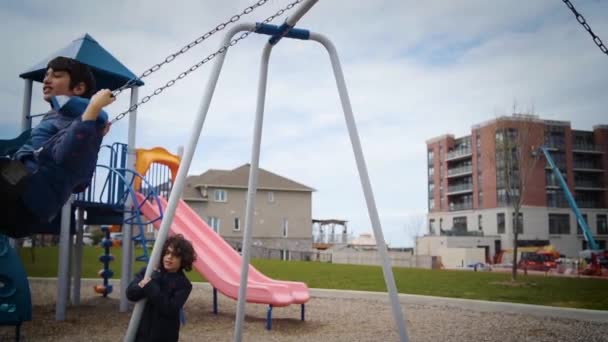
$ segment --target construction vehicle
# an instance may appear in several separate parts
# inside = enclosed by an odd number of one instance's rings
[[[560,186],[570,207],[574,213],[577,221],[582,231],[587,244],[588,249],[584,250],[579,253],[579,257],[583,258],[587,261],[588,265],[581,273],[588,275],[602,275],[602,266],[608,266],[608,252],[600,249],[588,225],[576,203],[576,202],[559,168],[555,163],[547,147],[540,147],[539,149],[544,155],[547,162],[553,173],[558,180]]]

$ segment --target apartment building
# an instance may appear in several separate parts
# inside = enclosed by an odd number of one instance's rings
[[[579,251],[586,248],[586,242],[554,174],[542,154],[538,154],[539,145],[547,147],[567,182],[569,188],[600,247],[605,249],[608,238],[608,125],[595,125],[592,131],[577,130],[572,128],[570,122],[543,120],[536,116],[516,114],[489,121],[473,126],[470,135],[457,138],[449,134],[436,137],[427,141],[428,169],[428,223],[430,235],[462,238],[469,235],[469,246],[486,247],[489,255],[513,247],[513,223],[515,219],[513,206],[508,203],[503,169],[504,163],[496,148],[503,139],[513,139],[522,153],[527,169],[516,172],[526,173],[526,184],[521,194],[522,206],[518,219],[520,228],[517,246],[538,246],[550,244],[566,256],[577,256]]]
[[[289,260],[288,251],[312,250],[312,193],[315,189],[263,169],[259,169],[257,194],[256,193],[252,240],[253,246],[279,250],[286,255],[280,257]],[[198,176],[188,176],[186,184],[182,197],[211,227],[236,249],[240,250],[242,242],[250,165],[246,164],[231,170],[219,170],[211,169]]]

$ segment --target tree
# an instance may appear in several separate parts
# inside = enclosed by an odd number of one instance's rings
[[[417,255],[417,241],[420,236],[425,232],[425,214],[412,214],[407,216],[404,226],[406,234],[409,236],[414,243],[414,254]]]
[[[533,155],[533,150],[542,144],[544,137],[542,126],[537,117],[530,112],[526,114],[515,114],[511,117],[504,117],[498,118],[495,134],[495,153],[498,202],[498,206],[512,207],[513,211],[512,221],[513,225],[513,250],[512,281],[516,281],[517,273],[518,238],[520,233],[523,233],[523,215],[520,210],[525,202],[530,179],[535,169],[537,159]]]

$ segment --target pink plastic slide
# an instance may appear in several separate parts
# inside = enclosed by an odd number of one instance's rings
[[[171,228],[170,234],[181,234],[187,239],[191,241],[197,254],[197,261],[193,264],[194,268],[208,280],[211,285],[221,293],[236,300],[240,283],[241,267],[241,256],[220,236],[209,227],[203,219],[182,200],[180,199]],[[276,306],[286,306],[292,304],[304,304],[309,300],[310,296],[307,285],[300,282],[280,281],[269,278],[250,265],[248,273],[247,292],[247,302],[265,304]],[[142,214],[149,219],[153,219],[159,216],[157,204],[146,201],[141,208]],[[164,198],[160,198],[160,203],[164,211],[168,204]],[[137,192],[138,202],[145,201],[145,196]],[[155,228],[160,228],[160,220],[154,223]]]

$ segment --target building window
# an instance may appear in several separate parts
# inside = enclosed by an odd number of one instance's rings
[[[556,235],[565,235],[570,234],[570,214],[549,214],[549,234]]]
[[[503,213],[497,213],[497,233],[500,234],[505,234],[505,214]]]
[[[283,250],[285,249],[281,250],[280,251],[280,256],[281,260],[282,260],[286,261],[291,259],[290,251],[288,250]]]
[[[564,192],[562,190],[552,189],[547,189],[546,192],[547,207],[560,208],[566,208],[569,206],[566,199]]]
[[[287,218],[283,218],[282,236],[284,237],[288,237],[288,220]]]
[[[501,189],[497,189],[497,201],[499,206],[505,206],[508,204],[507,195],[506,189],[502,188]]]
[[[439,229],[441,230],[443,227],[443,218],[440,218],[439,221]]]
[[[217,217],[209,216],[208,219],[208,223],[211,228],[217,233],[219,233],[220,227],[220,219]]]
[[[484,192],[480,191],[478,193],[478,208],[483,208],[483,193]]]
[[[524,230],[524,226],[523,213],[519,212],[518,214],[518,218],[517,222],[518,226],[518,234],[523,234]],[[513,230],[514,228],[515,230],[515,223],[516,225],[515,217],[515,213],[512,213]]]
[[[217,202],[227,202],[227,191],[223,189],[217,189],[215,190],[214,191],[214,201]]]
[[[606,250],[606,241],[604,240],[596,240],[596,243],[599,250]],[[588,242],[585,240],[583,240],[582,243],[582,250],[587,250],[588,248]]]
[[[429,211],[430,211],[434,210],[435,206],[434,204],[435,204],[434,200],[435,199],[431,198],[429,200]]]
[[[467,230],[467,218],[466,216],[462,216],[460,217],[454,217],[453,220],[453,230],[457,232],[466,232]]]
[[[435,233],[435,219],[429,219],[429,233],[432,235],[436,234]]]
[[[608,234],[608,220],[607,215],[603,214],[602,215],[598,215],[596,216],[597,224],[597,234]]]
[[[577,219],[577,234],[579,235],[583,235],[583,231]],[[588,228],[590,228],[588,224],[587,214],[582,214],[583,219],[587,225]]]
[[[274,193],[273,191],[269,191],[267,197],[268,203],[274,203],[275,201]]]
[[[433,164],[434,162],[434,152],[431,148],[429,151],[428,149],[428,162],[429,166]]]
[[[483,217],[482,215],[478,215],[478,229],[479,231],[483,231],[483,224],[482,219],[483,221]]]
[[[240,219],[237,217],[235,217],[234,220],[234,226],[233,230],[236,231],[240,231],[241,229],[240,223]]]

